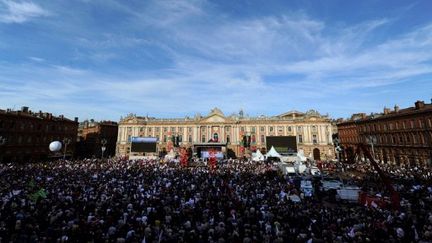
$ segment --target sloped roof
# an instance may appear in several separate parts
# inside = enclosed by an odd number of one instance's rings
[[[281,155],[275,150],[276,149],[272,146],[270,150],[267,152],[266,157],[279,157],[280,159]]]
[[[281,117],[292,116],[293,114],[297,116],[303,116],[304,114],[305,113],[296,110],[292,110],[287,112],[286,112],[282,114],[278,115],[278,117]]]

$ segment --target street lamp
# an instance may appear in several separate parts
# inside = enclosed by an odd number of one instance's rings
[[[340,146],[340,142],[339,137],[338,139],[337,137],[333,139],[333,143],[335,147],[336,157],[337,155],[337,161],[340,162],[340,154],[341,150]]]
[[[66,138],[64,138],[63,141],[64,145],[65,145],[63,158],[65,161],[67,149],[67,145],[70,144],[71,140],[72,139]]]
[[[102,145],[101,150],[102,152],[101,157],[103,160],[104,153],[106,149],[106,146],[105,145],[107,144],[107,140],[105,139],[101,139],[101,143]]]
[[[372,152],[372,156],[375,160],[374,145],[375,143],[376,145],[377,141],[377,140],[375,136],[370,135],[366,137],[367,144],[368,142],[371,146]]]

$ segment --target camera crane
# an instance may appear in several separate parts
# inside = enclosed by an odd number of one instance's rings
[[[378,173],[380,177],[387,189],[390,193],[392,206],[394,210],[398,210],[400,206],[400,199],[399,194],[393,187],[389,178],[381,169],[371,154],[369,150],[365,144],[361,143],[359,143],[356,150],[350,149],[346,149],[347,155],[347,162],[350,163],[355,163],[361,152],[363,152],[363,153],[370,162],[374,168]]]

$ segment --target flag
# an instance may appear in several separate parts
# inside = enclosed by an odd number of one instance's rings
[[[41,189],[36,192],[31,194],[29,197],[32,201],[36,202],[37,200],[41,198],[45,199],[47,196],[47,191],[46,193],[45,189]]]

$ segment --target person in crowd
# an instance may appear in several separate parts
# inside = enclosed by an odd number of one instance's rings
[[[358,204],[343,204],[325,202],[316,197],[303,197],[300,203],[292,201],[290,196],[301,193],[293,179],[279,172],[277,166],[270,163],[231,159],[212,168],[205,166],[182,166],[178,163],[161,163],[156,160],[130,160],[112,159],[104,160],[69,160],[22,164],[0,164],[0,242],[221,242],[424,242],[432,242],[432,200],[431,171],[426,168],[413,168],[384,166],[383,170],[391,175],[402,198],[400,211],[393,211],[385,208],[369,207]],[[371,166],[366,163],[351,165],[338,164],[337,168],[344,167],[343,174],[352,182],[385,195],[385,189]]]

